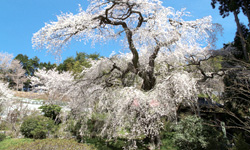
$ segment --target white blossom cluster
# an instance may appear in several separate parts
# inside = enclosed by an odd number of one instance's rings
[[[36,92],[43,92],[47,94],[50,101],[51,100],[55,100],[55,98],[60,99],[64,98],[68,94],[69,90],[69,88],[73,83],[74,78],[72,74],[69,72],[64,72],[60,73],[55,69],[50,70],[46,71],[46,69],[40,69],[34,73],[36,74],[30,78],[32,85],[33,89],[32,90]]]
[[[0,82],[0,115],[5,112],[5,110],[9,105],[11,102],[11,98],[13,97],[12,92],[8,87],[8,84],[4,83],[1,81]]]
[[[172,8],[162,6],[162,2],[158,0],[125,0],[123,1],[119,0],[120,5],[117,5],[110,10],[110,15],[112,15],[111,21],[119,21],[119,19],[114,19],[122,17],[127,9],[126,2],[133,4],[133,9],[141,13],[145,21],[140,28],[136,28],[136,24],[138,23],[138,15],[132,14],[128,19],[124,20],[133,32],[133,39],[136,47],[139,51],[146,49],[151,52],[156,45],[155,38],[160,43],[166,45],[165,51],[170,51],[171,54],[177,56],[174,58],[179,59],[184,58],[185,54],[191,54],[210,46],[209,39],[211,32],[214,32],[211,16],[206,17],[192,21],[186,21],[182,18],[188,15],[190,13],[183,11],[176,11]],[[58,15],[57,20],[49,23],[46,23],[44,27],[34,34],[32,39],[33,47],[41,49],[45,48],[50,52],[57,55],[61,53],[63,48],[68,45],[71,40],[74,39],[85,42],[92,41],[93,44],[100,42],[104,44],[107,40],[117,38],[124,31],[122,27],[108,24],[100,25],[100,20],[95,18],[99,16],[105,16],[105,10],[110,7],[111,7],[112,3],[105,0],[91,0],[89,6],[85,12],[80,6],[78,14],[69,13]],[[125,39],[124,46],[128,48],[128,44]]]
[[[97,60],[97,65],[91,67],[82,79],[73,86],[70,94],[72,101],[70,105],[71,109],[78,113],[80,117],[82,113],[87,114],[85,117],[91,117],[92,114],[97,113],[105,114],[105,123],[102,132],[103,137],[107,135],[111,137],[110,138],[126,136],[131,138],[131,140],[141,137],[139,136],[158,135],[162,126],[161,118],[166,117],[170,119],[176,118],[176,114],[177,108],[181,103],[185,105],[194,105],[196,102],[198,94],[197,79],[193,78],[191,74],[183,70],[177,70],[168,73],[163,77],[158,78],[155,88],[147,92],[143,91],[139,88],[142,81],[138,76],[135,77],[133,86],[127,87],[123,87],[120,79],[119,78],[120,73],[115,71],[108,75],[102,75],[109,70],[111,60],[106,59],[102,60]],[[118,64],[121,59],[117,59],[113,58],[112,61]],[[111,87],[105,87],[108,80],[112,85]],[[91,111],[84,113],[88,107]],[[108,66],[106,67],[99,67],[101,66]]]
[[[12,93],[10,89],[8,88],[8,84],[7,83],[3,83],[1,80],[0,85],[0,97],[3,98],[8,98],[12,97]]]

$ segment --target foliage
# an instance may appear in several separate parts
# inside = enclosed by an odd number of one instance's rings
[[[96,149],[92,146],[86,144],[82,144],[78,143],[73,140],[61,139],[44,139],[42,140],[36,140],[32,142],[28,142],[21,144],[19,144],[15,146],[9,147],[10,150],[45,150],[80,150],[94,150]]]
[[[28,143],[34,141],[31,139],[20,139],[10,138],[6,138],[5,140],[0,142],[0,150],[8,150],[12,147],[14,147],[20,145],[24,145]]]
[[[223,117],[222,117],[218,120],[225,122],[226,125],[230,127],[231,128],[227,128],[227,132],[228,132],[233,135],[236,134],[242,133],[242,136],[247,140],[245,141],[249,141],[250,125],[250,118],[249,120],[250,112],[249,114],[250,103],[249,99],[250,93],[250,78],[249,73],[250,67],[249,63],[247,63],[243,61],[235,59],[230,59],[232,60],[228,60],[228,61],[232,66],[225,76],[224,78],[225,90],[221,99],[224,103],[224,105],[223,109],[219,109],[221,113],[222,111],[223,113]],[[237,67],[240,66],[242,67]]]
[[[44,105],[39,107],[44,114],[44,116],[50,118],[55,121],[56,124],[59,124],[61,122],[59,118],[58,117],[59,114],[61,110],[61,107],[57,105],[51,104],[47,104],[49,105]]]
[[[240,8],[241,8],[244,14],[248,17],[248,21],[250,21],[249,11],[250,5],[249,1],[245,0],[239,0],[235,1],[227,0],[212,0],[212,4],[211,2],[213,8],[215,8],[215,4],[218,2],[220,5],[219,7],[220,13],[221,16],[222,14],[223,18],[229,15],[229,11],[238,10],[238,12]]]
[[[239,9],[239,1],[222,0],[212,0],[212,3],[211,4],[214,9],[217,2],[221,5],[219,7],[220,13],[220,14],[223,18],[229,16],[229,12],[231,12],[235,10]]]
[[[177,150],[178,148],[175,144],[173,138],[175,134],[172,129],[171,127],[171,123],[169,122],[165,122],[164,125],[164,127],[162,131],[161,132],[161,140],[162,144],[160,150]]]
[[[21,64],[23,69],[26,71],[26,75],[29,76],[33,76],[35,71],[39,68],[40,59],[39,58],[35,56],[34,58],[29,58],[27,55],[19,54],[13,59],[19,60]]]
[[[175,132],[176,132],[173,138],[173,139],[176,144],[180,149],[195,150],[204,149],[207,147],[208,143],[204,132],[205,132],[204,126],[202,125],[203,121],[199,118],[194,116],[187,116],[187,117],[181,120],[174,128]]]
[[[27,138],[42,139],[46,138],[48,133],[53,133],[55,129],[54,122],[49,118],[42,116],[30,116],[25,119],[24,120],[21,126],[20,130],[23,135]]]
[[[54,62],[53,65],[49,60],[48,64],[47,62],[41,62],[39,65],[39,69],[45,69],[46,71],[55,69],[57,66]]]
[[[104,137],[102,138],[97,136],[101,133],[102,126],[103,128],[104,120],[103,115],[97,114],[96,114],[90,119],[88,119],[87,124],[87,133],[84,133],[84,135],[81,139],[87,143],[90,143],[94,145],[95,145],[96,148],[102,150],[100,149],[105,149],[109,150],[113,149],[122,150],[125,145],[126,145],[126,141],[122,141],[121,139],[112,140],[109,140]]]
[[[235,35],[233,43],[232,47],[233,45],[236,49],[234,53],[233,53],[236,58],[239,59],[243,59],[244,57],[242,51],[243,48],[241,42],[241,38],[239,32],[236,32]],[[250,50],[250,32],[248,28],[243,24],[241,24],[241,27],[244,39],[246,40],[246,45],[247,51],[249,54]]]
[[[89,59],[91,59],[95,60],[99,59],[100,55],[95,53],[93,54],[87,54],[83,52],[77,52],[75,58],[71,57],[69,57],[63,61],[64,62],[59,65],[58,65],[57,69],[59,72],[68,71],[72,72],[76,78],[77,77],[78,77],[80,73],[81,73],[84,68],[88,68],[92,65],[89,63]]]
[[[246,144],[245,138],[241,135],[243,134],[241,133],[235,137],[234,141],[234,145],[232,149],[233,150],[245,150],[249,149],[249,145],[250,146],[247,142]]]
[[[218,128],[205,125],[203,125],[205,128],[206,134],[203,136],[206,136],[208,145],[207,144],[206,150],[213,150],[217,149],[224,150],[228,150],[227,139],[224,138],[224,136],[223,132],[219,131],[222,129]]]
[[[0,133],[0,142],[3,141],[6,137],[7,136],[3,133]]]
[[[174,132],[167,133],[171,135],[172,135],[172,140],[176,145],[177,149],[198,150],[204,149],[205,150],[212,150],[217,149],[224,150],[228,149],[226,140],[223,135],[222,132],[218,131],[215,127],[211,127],[204,124],[207,123],[202,119],[195,116],[186,116],[185,118],[181,119],[181,121],[177,123],[177,125],[173,124],[172,127],[174,131]]]
[[[230,15],[228,14],[231,12],[233,12],[235,20],[237,27],[237,33],[236,35],[238,39],[241,43],[239,44],[241,44],[242,52],[243,52],[245,61],[249,61],[248,50],[246,49],[250,47],[247,46],[247,42],[248,42],[242,30],[243,29],[241,24],[240,23],[238,16],[238,15],[240,12],[240,8],[244,9],[243,10],[243,11],[248,18],[249,24],[250,26],[250,21],[249,2],[245,0],[212,0],[212,2],[211,4],[214,9],[217,2],[220,4],[219,8],[220,12],[220,16],[221,14],[223,18]]]

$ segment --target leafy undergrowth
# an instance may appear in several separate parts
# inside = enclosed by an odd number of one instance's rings
[[[10,149],[10,148],[15,146],[27,144],[33,141],[32,139],[16,139],[12,138],[10,139],[6,139],[0,142],[0,150],[6,150]]]
[[[6,149],[13,150],[94,150],[96,149],[92,146],[86,144],[82,144],[78,143],[77,142],[73,140],[61,139],[45,139],[41,140],[37,140],[33,141],[33,140],[25,142],[20,142],[19,144],[15,144],[15,146],[11,146],[6,147]],[[0,143],[1,145],[3,144],[1,143]],[[34,142],[31,142],[32,141]]]

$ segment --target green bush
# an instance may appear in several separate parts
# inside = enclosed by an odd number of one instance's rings
[[[53,133],[55,129],[54,121],[49,118],[42,116],[28,116],[23,122],[20,129],[21,133],[27,138],[42,139],[46,138],[48,133],[50,132]]]
[[[173,140],[177,146],[181,149],[192,150],[198,150],[206,148],[208,144],[207,140],[205,136],[204,130],[204,126],[202,125],[203,121],[199,118],[195,116],[187,116],[187,117],[183,119],[175,126],[174,127],[175,133],[173,137]]]
[[[177,146],[175,146],[175,144],[173,140],[174,133],[171,128],[171,123],[169,122],[165,122],[164,124],[164,128],[161,132],[160,135],[161,141],[161,145],[160,150],[177,150]]]
[[[48,117],[54,120],[56,124],[62,123],[60,122],[62,121],[58,118],[57,118],[61,110],[61,107],[57,105],[50,104],[48,105],[44,105],[39,107],[44,114],[45,117]]]
[[[178,147],[178,149],[193,150],[203,150],[201,149],[208,150],[212,150],[216,149],[225,150],[227,149],[226,139],[224,138],[223,137],[223,133],[219,130],[213,127],[208,126],[203,124],[206,123],[202,119],[195,116],[188,116],[184,118],[176,125],[173,128],[175,132],[173,136],[173,140],[174,142]]]
[[[3,133],[0,133],[0,141],[3,141],[6,137],[7,136]]]

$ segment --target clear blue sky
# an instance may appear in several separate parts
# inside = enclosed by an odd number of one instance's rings
[[[70,12],[77,13],[78,9],[78,4],[81,4],[83,8],[86,8],[88,4],[88,0],[0,0],[0,52],[7,52],[12,54],[15,56],[21,53],[26,55],[30,57],[38,56],[42,62],[55,62],[54,56],[49,55],[51,54],[46,54],[45,50],[41,51],[32,49],[32,45],[31,41],[32,35],[45,25],[43,24],[50,21],[56,21],[56,15],[62,14],[60,12]],[[219,37],[217,44],[217,48],[221,48],[224,43],[232,42],[235,35],[236,27],[232,13],[229,17],[223,19],[219,14],[218,9],[212,9],[210,4],[212,0],[163,0],[164,6],[170,6],[178,10],[185,7],[187,11],[191,12],[191,19],[195,19],[210,15],[213,17],[213,22],[218,23],[222,25],[224,29],[224,33],[222,37]],[[91,47],[91,43],[85,45],[80,42],[72,42],[70,46],[63,52],[62,58],[63,60],[70,56],[75,56],[76,51],[81,52],[92,53],[96,52],[101,54],[103,56],[108,56],[113,51],[119,51],[120,47],[115,41],[111,41],[105,45],[96,45],[95,48]],[[247,17],[240,15],[241,22],[247,22]]]

